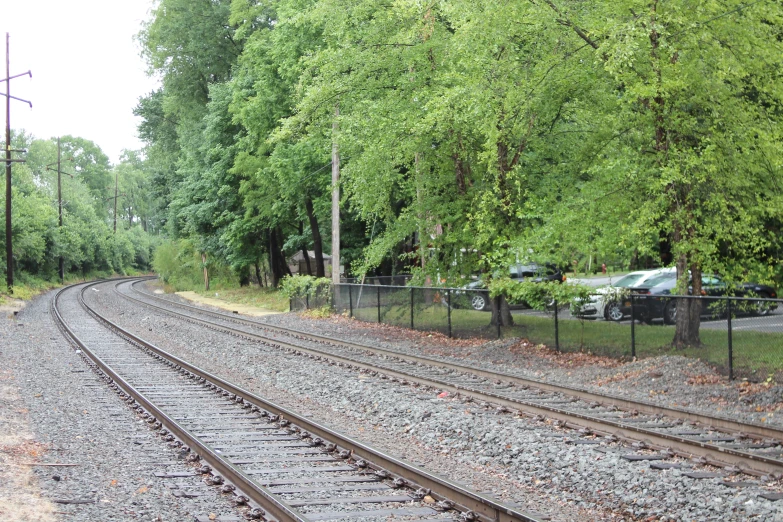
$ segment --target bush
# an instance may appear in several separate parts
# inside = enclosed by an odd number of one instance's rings
[[[279,289],[281,294],[289,299],[298,298],[302,299],[306,297],[317,299],[330,295],[331,291],[331,280],[327,278],[317,278],[313,276],[305,275],[295,275],[286,277],[281,280]]]

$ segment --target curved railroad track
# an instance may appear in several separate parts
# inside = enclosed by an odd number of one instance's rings
[[[538,418],[545,416],[566,427],[575,428],[577,436],[599,434],[631,443],[641,452],[627,454],[626,459],[658,461],[653,466],[670,467],[677,465],[665,462],[673,457],[687,457],[702,463],[725,468],[730,473],[742,472],[757,476],[770,475],[777,478],[783,477],[783,431],[756,423],[744,423],[727,417],[715,416],[597,393],[580,388],[572,388],[418,355],[414,355],[275,326],[229,314],[178,303],[138,290],[135,282],[117,282],[114,289],[120,296],[141,305],[209,328],[256,341],[294,353],[367,372],[375,372],[394,381],[433,387],[529,414]],[[580,438],[572,443],[589,444],[592,439]]]
[[[425,521],[537,522],[536,518],[392,457],[246,391],[174,356],[134,335],[102,316],[85,302],[84,293],[104,281],[66,287],[57,292],[51,302],[51,315],[66,338],[81,351],[81,358],[173,447],[181,447],[194,465],[194,474],[204,475],[207,484],[221,488],[222,492],[232,496],[248,518],[281,522],[400,517],[413,521]]]

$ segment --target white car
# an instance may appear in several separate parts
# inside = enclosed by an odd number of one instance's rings
[[[646,281],[663,274],[677,272],[675,267],[664,268],[651,270],[634,271],[624,276],[612,284],[602,287],[596,289],[594,294],[590,296],[589,300],[580,306],[576,315],[580,317],[591,317],[595,318],[602,317],[607,320],[616,321],[621,321],[626,315],[626,311],[620,302],[611,298],[611,293],[616,293],[618,289],[643,287]]]

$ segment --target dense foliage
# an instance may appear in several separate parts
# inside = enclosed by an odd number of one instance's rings
[[[68,136],[61,138],[61,170],[67,174],[62,175],[63,227],[58,227],[57,174],[57,140],[35,139],[28,134],[18,133],[13,136],[13,148],[27,150],[25,163],[14,164],[12,171],[12,238],[16,278],[23,284],[26,278],[53,280],[57,277],[59,260],[62,256],[66,274],[78,275],[123,273],[148,270],[158,240],[147,232],[148,226],[154,228],[144,173],[137,155],[128,153],[118,165],[112,167],[107,157],[94,142],[81,138]],[[118,220],[117,233],[113,232],[114,211],[113,202],[115,173],[119,182]],[[4,223],[5,193],[4,184],[0,195],[0,214]],[[3,283],[5,279],[6,265],[4,255],[0,265]],[[0,248],[5,253],[5,235],[1,234]]]
[[[137,106],[153,188],[170,236],[188,241],[205,264],[217,258],[245,281],[250,271],[270,273],[273,286],[287,273],[285,260],[297,251],[315,250],[314,275],[324,275],[321,253],[329,248],[332,147],[341,155],[342,243],[348,273],[411,271],[454,283],[479,270],[490,274],[515,261],[590,264],[677,265],[682,287],[687,286],[688,273],[719,272],[730,280],[780,281],[783,145],[782,109],[783,7],[779,2],[653,0],[508,2],[485,0],[379,2],[375,0],[160,0],[139,37],[152,72],[162,75],[163,88],[144,97]],[[698,343],[698,310],[682,309],[678,326],[679,343]]]

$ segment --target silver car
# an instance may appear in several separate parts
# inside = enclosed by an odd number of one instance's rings
[[[628,274],[611,284],[603,287],[597,288],[587,301],[582,304],[574,315],[581,317],[596,318],[602,317],[612,321],[621,321],[627,315],[620,299],[614,298],[622,293],[623,289],[630,289],[644,286],[645,282],[654,277],[676,271],[675,267],[636,271]]]

